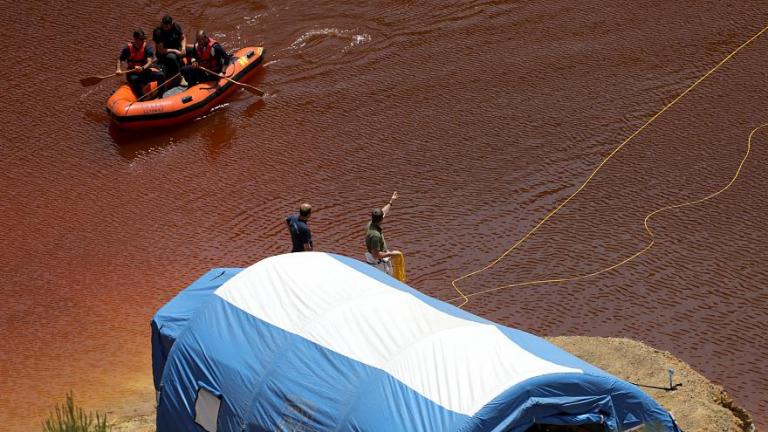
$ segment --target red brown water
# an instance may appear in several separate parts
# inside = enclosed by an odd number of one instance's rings
[[[582,184],[601,160],[641,125],[768,22],[758,3],[688,2],[534,2],[465,1],[364,3],[229,1],[67,3],[67,10],[42,2],[15,2],[0,19],[6,54],[0,127],[0,221],[2,286],[0,308],[0,420],[4,430],[30,430],[70,388],[78,401],[90,408],[151,397],[148,323],[154,311],[205,271],[216,266],[245,266],[289,248],[282,219],[306,199],[318,209],[311,223],[317,249],[361,257],[362,230],[372,207],[384,204],[394,189],[402,194],[384,228],[390,245],[406,251],[411,285],[439,299],[455,298],[450,281],[485,265],[505,251]],[[724,388],[755,416],[759,428],[768,426],[768,328],[768,272],[765,228],[768,130],[757,133],[752,151],[736,184],[712,201],[659,215],[651,222],[658,239],[653,249],[627,265],[588,280],[503,290],[471,298],[466,310],[536,334],[613,336],[639,339],[682,358]],[[758,38],[631,141],[576,198],[495,268],[459,282],[466,293],[522,281],[587,273],[615,263],[647,244],[641,220],[657,208],[703,197],[728,183],[745,152],[749,131],[768,120],[767,35]],[[269,91],[265,102],[241,91],[222,108],[188,126],[137,138],[111,131],[103,105],[118,80],[81,89],[78,78],[112,73],[118,49],[137,24],[149,30],[166,11],[181,23],[189,38],[203,26],[228,49],[251,45],[267,46],[266,67],[252,83]]]

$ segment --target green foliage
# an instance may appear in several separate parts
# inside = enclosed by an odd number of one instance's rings
[[[86,414],[82,408],[75,406],[72,393],[67,393],[65,402],[61,405],[57,405],[48,418],[43,423],[43,432],[108,432],[112,429],[107,423],[107,419],[106,414],[102,415],[97,412],[94,417],[92,413]]]

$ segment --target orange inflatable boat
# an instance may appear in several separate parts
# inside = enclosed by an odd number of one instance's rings
[[[138,101],[136,96],[127,84],[121,85],[108,100],[106,109],[114,124],[120,128],[131,129],[175,125],[187,122],[203,115],[221,103],[241,87],[223,78],[218,81],[203,82],[181,91],[182,87],[167,90],[163,98]],[[238,82],[245,82],[251,77],[263,61],[264,51],[263,47],[246,47],[234,53],[224,75]],[[152,83],[154,89],[157,83]]]

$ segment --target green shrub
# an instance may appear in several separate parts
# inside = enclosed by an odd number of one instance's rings
[[[92,413],[86,414],[82,408],[75,406],[72,393],[67,393],[65,402],[61,405],[57,405],[48,418],[43,423],[43,432],[108,432],[112,429],[107,423],[106,413],[102,416],[97,412],[94,417]]]

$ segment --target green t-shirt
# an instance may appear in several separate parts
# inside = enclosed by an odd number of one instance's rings
[[[365,241],[366,247],[369,252],[378,251],[382,252],[387,250],[386,242],[385,242],[380,225],[369,222],[366,228],[366,234]]]

